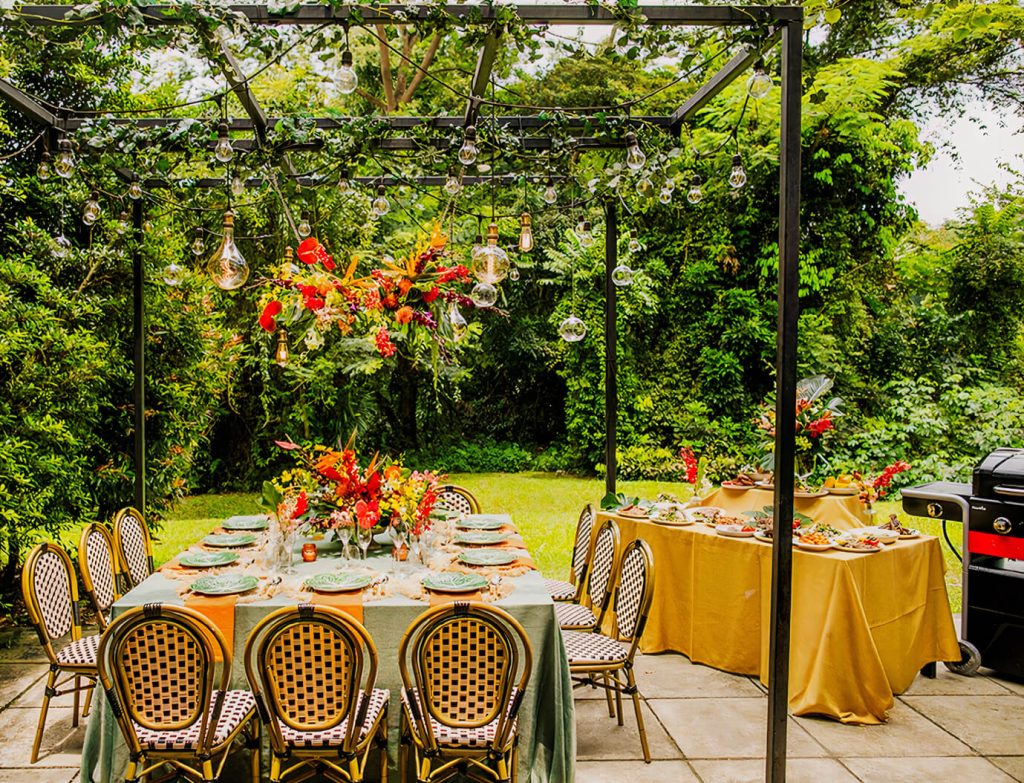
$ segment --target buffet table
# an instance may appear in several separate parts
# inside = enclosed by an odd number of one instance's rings
[[[238,599],[227,616],[233,653],[233,688],[248,688],[242,661],[247,634],[263,617],[280,607],[311,600],[336,605],[360,618],[377,646],[380,658],[376,687],[391,689],[390,752],[392,766],[397,764],[400,680],[397,652],[402,635],[415,618],[444,597],[419,590],[419,578],[432,571],[417,563],[394,564],[389,547],[363,561],[341,562],[339,544],[319,542],[320,555],[315,562],[298,562],[293,573],[278,583],[260,570],[258,554],[242,559],[237,569],[261,577],[261,587]],[[523,550],[521,559],[505,571],[493,594],[476,595],[473,599],[491,601],[515,616],[527,632],[533,650],[534,660],[528,691],[520,711],[518,780],[539,783],[573,780],[575,760],[575,725],[572,689],[561,636],[551,600],[540,573],[528,566],[528,554]],[[89,720],[82,753],[81,780],[99,783],[120,780],[127,757],[123,740],[104,698],[97,696]],[[194,606],[223,627],[224,617],[210,614],[223,609],[214,598],[203,610],[187,592],[188,583],[202,573],[182,573],[174,560],[115,603],[114,614],[152,602]],[[301,592],[302,581],[314,574],[362,568],[389,575],[388,581],[347,601],[342,597]],[[444,552],[439,549],[427,559],[435,569],[458,570],[469,566],[445,565]],[[483,575],[503,572],[484,568]],[[511,529],[511,518],[504,517],[505,525]]]
[[[817,522],[827,523],[838,530],[845,531],[871,524],[871,518],[863,509],[863,505],[856,494],[827,494],[816,497],[794,497],[794,510],[808,516]],[[757,487],[746,490],[732,490],[724,488],[714,491],[703,500],[701,504],[722,508],[731,514],[739,515],[746,511],[758,510],[772,506],[774,495],[772,490]]]
[[[886,721],[895,694],[907,689],[922,666],[934,661],[959,660],[960,654],[944,581],[944,567],[938,540],[932,536],[896,542],[875,553],[820,552],[794,551],[789,705],[794,715],[822,714],[848,723],[874,724]],[[622,534],[622,547],[640,536],[651,546],[655,559],[656,589],[641,648],[646,653],[677,651],[694,661],[737,674],[756,675],[767,685],[772,547],[753,538],[725,538],[704,524],[673,526],[615,516]],[[595,531],[609,514],[598,514]],[[708,505],[721,505],[717,497],[708,499]]]

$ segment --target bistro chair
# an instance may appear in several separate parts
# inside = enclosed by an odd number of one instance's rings
[[[109,623],[111,606],[120,596],[119,586],[120,576],[111,533],[106,526],[98,523],[91,523],[83,530],[78,547],[78,559],[83,584],[97,616],[97,622],[102,632]]]
[[[647,622],[654,586],[653,554],[644,540],[637,539],[627,546],[621,561],[618,586],[615,592],[615,638],[597,632],[563,631],[563,639],[571,675],[577,686],[602,686],[609,695],[614,692],[617,709],[618,725],[623,726],[622,693],[632,696],[645,762],[650,763],[651,759],[641,708],[640,695],[634,678],[634,658]]]
[[[203,615],[189,608],[157,604],[149,604],[132,609],[116,618],[102,636],[98,659],[99,677],[114,716],[127,745],[129,760],[124,776],[126,783],[136,783],[167,763],[173,770],[167,777],[217,781],[236,739],[250,749],[250,771],[253,782],[258,783],[260,774],[259,725],[253,694],[243,690],[230,690],[232,654],[220,630]],[[224,664],[217,668],[217,655]]]
[[[466,489],[456,485],[446,484],[438,487],[437,498],[434,508],[465,514],[475,514],[480,513],[480,505],[474,495]]]
[[[36,630],[49,663],[49,670],[31,755],[31,764],[38,760],[50,699],[68,693],[74,693],[73,727],[78,725],[80,691],[86,691],[83,716],[88,714],[91,698],[97,675],[98,635],[82,637],[77,581],[71,559],[63,549],[53,543],[43,543],[34,548],[27,557],[22,573],[22,593],[29,617]],[[66,642],[55,649],[54,643],[66,638]],[[68,674],[64,680],[58,681],[60,674]],[[71,682],[72,688],[60,690]]]
[[[545,585],[553,600],[558,602],[579,601],[581,600],[592,551],[591,543],[594,518],[594,513],[591,505],[587,504],[583,509],[578,519],[572,556],[569,581],[545,579]]]
[[[555,616],[563,630],[593,630],[600,627],[611,602],[620,543],[620,534],[618,526],[614,520],[608,519],[602,525],[594,542],[592,559],[586,584],[585,595],[577,602],[555,603]],[[584,597],[589,605],[582,602]]]
[[[420,615],[407,630],[399,645],[399,664],[403,685],[399,775],[403,783],[410,755],[414,762],[416,783],[431,783],[448,779],[460,771],[467,780],[500,783],[516,780],[518,714],[532,667],[532,651],[524,629],[508,612],[479,602],[458,602],[435,607]]]
[[[378,662],[377,649],[365,628],[343,611],[327,606],[304,604],[278,610],[263,619],[250,633],[245,649],[245,671],[263,722],[266,727],[272,752],[270,779],[273,783],[291,779],[305,780],[317,770],[331,780],[357,783],[364,780],[367,762],[374,747],[380,752],[381,780],[387,782],[387,717],[390,691],[375,688]]]
[[[151,538],[142,514],[132,507],[126,507],[116,514],[113,527],[120,572],[123,580],[122,593],[126,593],[146,579],[154,571],[154,564]]]

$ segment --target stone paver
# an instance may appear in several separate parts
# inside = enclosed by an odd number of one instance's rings
[[[999,755],[1018,754],[1024,752],[1024,700],[1018,696],[1009,694],[1005,696],[924,696],[906,697],[904,701],[927,718],[944,727],[978,753],[986,755]]]
[[[647,783],[700,783],[700,779],[686,761],[653,761],[649,766],[641,761],[578,761],[577,766],[577,782],[582,783],[622,783],[628,781]]]
[[[1024,755],[1018,756],[997,756],[989,757],[990,761],[1010,775],[1015,780],[1020,781],[1024,781]],[[1024,754],[1024,747],[1020,750]]]
[[[901,757],[897,758],[851,758],[842,760],[863,783],[920,783],[924,781],[969,781],[973,783],[1013,783],[1014,779],[984,758],[978,757]]]
[[[762,783],[765,778],[765,764],[764,760],[746,759],[733,759],[731,760],[696,760],[691,763],[704,783]],[[837,761],[832,759],[788,758],[786,771],[788,783],[856,783],[857,779]]]
[[[10,706],[26,692],[38,683],[45,683],[45,678],[48,668],[44,663],[32,664],[5,664],[0,664],[0,709]]]
[[[589,700],[577,700],[576,705],[577,735],[577,758],[588,760],[624,759],[642,758],[642,749],[633,706],[631,700],[623,702],[624,726],[618,726],[615,718],[609,718],[605,701]],[[653,759],[682,759],[682,754],[651,710],[651,706],[642,705],[648,742]]]

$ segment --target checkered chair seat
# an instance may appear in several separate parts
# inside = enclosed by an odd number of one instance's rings
[[[439,746],[450,748],[484,748],[494,741],[498,722],[497,718],[489,723],[477,728],[460,728],[443,725],[430,716],[431,729]],[[403,708],[410,723],[415,723],[409,707],[407,694],[403,691],[402,696]],[[513,724],[508,747],[499,749],[503,751],[511,747],[515,740],[518,721],[518,716]],[[413,695],[419,705],[421,712],[426,711],[419,699],[418,690],[413,689]],[[518,689],[512,688],[509,708],[514,703]]]
[[[544,579],[545,586],[554,601],[562,602],[566,601],[570,601],[575,597],[576,591],[576,587],[569,582],[564,580]]]
[[[99,642],[101,637],[97,635],[91,635],[72,642],[66,645],[58,651],[56,656],[58,663],[73,666],[96,666],[97,662]]]
[[[569,630],[562,633],[564,645],[569,665],[589,663],[613,663],[626,661],[626,651],[621,643],[603,634],[574,631]]]
[[[221,746],[232,733],[254,713],[256,707],[253,695],[249,691],[232,690],[225,693],[219,721],[214,736],[213,747]],[[197,720],[191,727],[178,730],[152,730],[135,723],[135,730],[142,748],[148,750],[194,750],[197,744],[201,727],[201,721]],[[210,709],[212,709],[219,692],[215,690],[212,695]]]
[[[578,604],[568,603],[560,603],[555,605],[555,614],[561,628],[565,629],[580,628],[594,628],[597,624],[597,618],[593,611],[588,608]]]
[[[347,718],[333,728],[321,731],[307,731],[297,730],[288,726],[278,719],[283,739],[287,745],[298,748],[319,748],[340,746],[347,734]],[[365,738],[373,729],[378,719],[388,703],[390,698],[390,690],[373,688],[360,735],[360,739]]]

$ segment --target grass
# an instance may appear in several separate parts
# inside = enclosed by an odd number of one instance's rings
[[[451,474],[450,482],[466,487],[477,497],[486,512],[511,514],[538,566],[545,575],[564,578],[567,574],[576,520],[583,505],[589,502],[596,506],[604,493],[603,479],[570,477],[547,473],[520,473],[516,474]],[[185,499],[168,513],[154,543],[155,558],[158,564],[165,562],[205,534],[219,522],[230,515],[259,513],[258,496],[255,492],[195,496]],[[687,497],[689,486],[679,483],[641,481],[619,483],[619,491],[651,499],[661,491]],[[935,520],[906,517],[899,502],[877,503],[877,521],[883,521],[896,512],[904,523],[929,534],[941,536],[941,523]],[[959,562],[943,542],[941,546],[946,563],[946,581],[953,612],[959,611],[961,603]],[[960,523],[949,523],[950,538],[959,546],[962,536]]]

